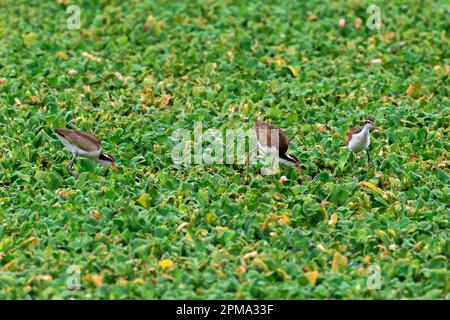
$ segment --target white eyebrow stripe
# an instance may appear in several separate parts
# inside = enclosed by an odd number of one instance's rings
[[[286,157],[295,162],[296,160],[292,157],[290,155],[286,154]]]

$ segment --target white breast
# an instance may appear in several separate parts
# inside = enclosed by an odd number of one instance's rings
[[[277,148],[273,146],[272,147],[264,146],[258,141],[258,145],[259,147],[263,152],[267,154],[271,154],[273,153],[277,155],[278,155],[278,148]]]
[[[369,132],[364,132],[364,130],[363,130],[357,134],[354,134],[349,142],[348,147],[348,149],[352,152],[359,152],[365,149],[367,149],[370,143],[370,137],[368,133]]]

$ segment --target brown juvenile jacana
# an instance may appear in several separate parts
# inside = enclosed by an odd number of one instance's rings
[[[80,130],[76,130],[57,128],[59,129],[55,129],[55,134],[68,150],[69,150],[73,153],[73,157],[67,165],[66,167],[69,173],[74,176],[72,169],[74,162],[78,156],[84,157],[95,162],[110,166],[117,171],[117,169],[113,155],[101,153],[101,141],[95,136]]]
[[[290,143],[290,141],[286,134],[283,130],[276,126],[268,124],[258,119],[255,122],[255,127],[258,146],[264,153],[268,154],[272,154],[276,157],[279,162],[289,165],[297,169],[298,172],[303,175],[302,169],[300,167],[299,163],[299,159],[295,156],[287,153]],[[272,170],[273,166],[274,162],[272,162]]]

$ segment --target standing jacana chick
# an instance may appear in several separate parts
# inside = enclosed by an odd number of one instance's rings
[[[56,135],[64,145],[68,149],[73,153],[73,157],[67,165],[66,167],[69,173],[74,176],[72,169],[74,162],[78,156],[81,156],[87,158],[92,161],[111,166],[113,169],[117,170],[116,164],[112,155],[101,153],[101,141],[96,137],[83,131],[78,130],[64,129],[59,128],[54,130]]]
[[[303,173],[299,165],[299,159],[292,155],[287,154],[290,143],[289,139],[284,131],[276,126],[268,124],[258,119],[255,122],[255,127],[258,145],[261,150],[267,154],[272,153],[277,157],[279,162],[289,165],[297,169],[297,171],[303,175]],[[273,167],[273,161],[272,164]]]
[[[371,128],[378,129],[374,124],[375,123],[375,119],[369,116],[365,121],[365,122],[363,127],[355,127],[348,130],[346,134],[346,142],[348,149],[352,152],[357,153],[363,150],[366,150],[368,158],[368,164],[370,169],[370,154],[368,150],[370,143],[370,137],[369,133]]]

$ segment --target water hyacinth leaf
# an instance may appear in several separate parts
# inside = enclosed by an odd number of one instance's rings
[[[448,207],[450,199],[448,160],[448,46],[442,30],[448,30],[448,13],[442,1],[425,1],[407,7],[394,1],[381,3],[382,26],[371,30],[365,5],[350,6],[342,0],[329,4],[322,1],[247,1],[195,3],[172,1],[159,5],[150,2],[80,1],[81,23],[79,30],[66,25],[72,16],[66,11],[70,1],[33,1],[33,9],[5,0],[0,11],[1,52],[0,71],[0,299],[263,299],[448,299],[446,259],[450,254]],[[283,129],[291,142],[287,152],[299,158],[304,175],[282,162],[277,173],[266,174],[272,160],[261,155],[259,163],[204,163],[204,149],[214,150],[204,133],[211,128],[218,133],[218,146],[226,146],[226,130],[247,132],[257,117]],[[55,128],[79,129],[95,134],[102,142],[102,151],[115,157],[118,171],[83,157],[76,159],[71,176],[65,168],[72,155],[53,133]],[[362,125],[367,117],[374,117],[379,130],[371,130],[369,152],[350,153],[344,142],[346,129]],[[380,266],[381,288],[369,289],[367,284]],[[245,159],[247,150],[238,150],[240,137],[230,158]],[[81,289],[69,290],[66,281],[79,277]],[[172,152],[178,147],[186,162],[174,162]],[[197,158],[196,140],[204,138]]]

